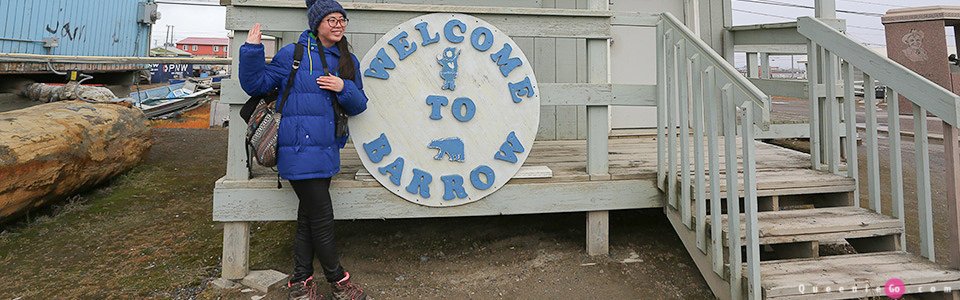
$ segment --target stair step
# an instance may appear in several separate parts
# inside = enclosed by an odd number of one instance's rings
[[[777,244],[799,242],[833,240],[848,238],[863,238],[899,234],[903,232],[900,221],[892,217],[876,213],[864,208],[848,206],[838,207],[758,212],[758,217],[760,244]],[[722,220],[724,245],[729,245],[727,237],[729,233],[728,216],[724,214]],[[740,231],[741,241],[745,243],[745,215],[740,213]]]
[[[946,288],[960,291],[960,271],[947,268],[936,264],[922,257],[903,252],[884,252],[878,253],[845,255],[808,259],[799,259],[761,262],[760,267],[762,288],[764,297],[770,299],[788,298],[795,299],[829,299],[886,296],[883,287],[891,278],[898,278],[905,284],[905,294],[927,293],[934,287],[936,293],[941,293]],[[842,288],[845,293],[838,292]],[[855,287],[857,292],[851,292]]]
[[[822,171],[807,169],[775,169],[771,170],[757,170],[757,188],[759,197],[789,195],[832,193],[851,192],[857,187],[854,179]],[[726,199],[726,173],[721,173],[720,178],[720,187],[721,193],[720,198]],[[738,196],[743,197],[743,174],[738,172]],[[696,185],[695,178],[691,175],[690,180],[691,198],[695,198]],[[706,174],[706,189],[707,199],[712,199],[710,191],[710,176]],[[682,179],[678,174],[677,179],[679,183]]]

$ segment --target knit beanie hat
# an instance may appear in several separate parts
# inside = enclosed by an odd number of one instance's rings
[[[308,19],[309,29],[312,31],[316,30],[322,19],[331,13],[338,12],[342,14],[346,19],[346,12],[338,2],[334,0],[305,0],[308,11]]]

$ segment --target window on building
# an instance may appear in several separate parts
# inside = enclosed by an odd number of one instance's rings
[[[198,51],[198,45],[193,45],[192,47],[192,51]]]
[[[215,52],[219,52],[219,46],[213,46],[213,51]]]
[[[183,48],[184,51],[187,51],[188,50],[188,46],[186,45],[184,45]]]
[[[223,47],[224,51],[223,49],[224,52],[228,52],[228,47],[230,46],[225,46]]]

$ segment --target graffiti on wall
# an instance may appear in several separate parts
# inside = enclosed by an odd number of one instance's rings
[[[46,24],[46,31],[52,34],[68,39],[72,41],[85,41],[86,37],[84,34],[87,25],[72,25],[70,21],[65,21],[61,27],[61,21],[57,21],[55,25]]]

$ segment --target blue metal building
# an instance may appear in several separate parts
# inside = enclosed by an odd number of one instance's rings
[[[20,53],[79,56],[148,56],[151,26],[159,16],[156,12],[156,4],[151,0],[88,0],[84,1],[68,0],[0,0],[0,53]]]

